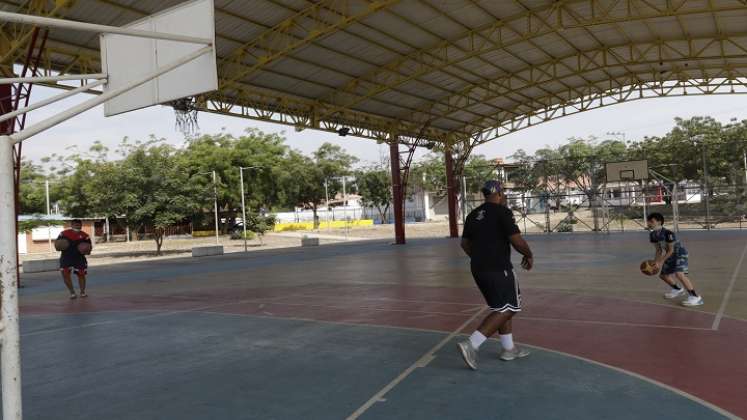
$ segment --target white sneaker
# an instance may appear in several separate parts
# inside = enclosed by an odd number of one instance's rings
[[[681,289],[672,289],[668,292],[664,294],[664,298],[669,299],[674,299],[681,296],[685,294],[686,292],[684,288],[679,288]]]
[[[698,306],[703,305],[704,302],[701,296],[693,296],[691,295],[686,299],[681,302],[682,307],[683,306],[689,306],[687,307]]]
[[[465,363],[473,370],[477,370],[477,353],[468,340],[457,343],[457,346],[462,356]]]
[[[531,353],[529,351],[523,348],[519,348],[518,346],[514,346],[514,348],[510,350],[502,350],[500,355],[500,359],[506,361],[510,361],[518,358],[522,358],[527,356]]]

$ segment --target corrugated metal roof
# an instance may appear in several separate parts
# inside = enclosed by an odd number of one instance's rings
[[[411,131],[424,121],[438,133],[462,136],[482,132],[507,122],[495,119],[497,115],[517,115],[547,104],[560,104],[625,83],[711,77],[729,73],[735,79],[747,77],[747,6],[738,0],[694,0],[675,5],[665,0],[630,1],[476,0],[345,0],[216,0],[216,32],[219,73],[228,78],[243,71],[240,66],[223,62],[240,48],[250,48],[242,64],[257,68],[240,78],[244,94],[259,93],[249,98],[236,97],[236,88],[226,89],[220,100],[251,103],[253,107],[277,110],[278,103],[289,103],[288,113],[303,109],[322,121],[386,125],[409,124]],[[68,19],[120,26],[177,4],[182,0],[79,0],[62,13]],[[76,71],[77,51],[98,50],[98,35],[53,29],[50,33],[50,69]],[[17,1],[0,2],[0,10],[24,12]],[[274,54],[266,64],[258,65],[258,56]]]

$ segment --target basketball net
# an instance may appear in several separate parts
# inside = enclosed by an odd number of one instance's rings
[[[175,128],[182,133],[185,137],[189,137],[195,134],[199,128],[198,121],[198,111],[196,105],[196,98],[192,97],[184,97],[170,102],[169,105],[174,109],[176,120]]]

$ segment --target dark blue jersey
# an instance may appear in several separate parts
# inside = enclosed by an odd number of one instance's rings
[[[658,230],[654,230],[650,232],[650,242],[659,246],[665,252],[667,248],[667,244],[672,244],[673,250],[672,256],[677,256],[686,255],[687,251],[677,238],[675,233],[665,228]]]

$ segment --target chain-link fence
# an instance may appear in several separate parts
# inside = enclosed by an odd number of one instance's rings
[[[594,232],[611,232],[642,231],[646,229],[646,216],[654,212],[663,214],[667,225],[676,229],[738,229],[747,228],[747,212],[745,208],[747,192],[744,185],[716,185],[708,187],[708,194],[704,194],[704,186],[691,182],[684,182],[676,185],[658,181],[643,182],[613,183],[599,185],[592,191],[566,187],[541,189],[537,191],[508,191],[508,205],[514,212],[518,224],[523,233]],[[484,202],[481,194],[466,192],[467,199],[460,202],[460,210],[464,215]]]

